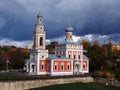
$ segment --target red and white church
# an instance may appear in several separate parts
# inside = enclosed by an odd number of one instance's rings
[[[83,45],[80,45],[80,43],[75,43],[72,37],[73,31],[74,30],[69,23],[65,30],[66,34],[65,42],[57,45],[55,47],[55,54],[48,54],[48,50],[46,50],[46,44],[45,46],[46,36],[46,32],[44,30],[44,26],[42,22],[42,15],[39,13],[37,16],[37,25],[36,23],[35,28],[33,36],[33,43],[34,43],[31,50],[30,51],[30,59],[26,60],[26,65],[27,71],[29,74],[30,75],[45,75],[56,76],[73,75],[77,75],[87,73],[89,73],[89,59],[83,54],[84,50],[83,49]]]

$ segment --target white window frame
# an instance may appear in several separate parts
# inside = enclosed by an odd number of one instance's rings
[[[67,63],[67,70],[70,71],[70,63]],[[68,69],[68,67],[69,67],[69,68]]]
[[[86,70],[86,63],[84,61],[83,65],[83,69]],[[84,67],[85,65],[85,69]]]
[[[61,71],[64,71],[64,63],[62,61],[61,66]]]

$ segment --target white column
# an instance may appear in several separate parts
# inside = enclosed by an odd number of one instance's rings
[[[50,75],[52,76],[53,72],[53,66],[54,68],[53,64],[53,60],[51,60],[51,66],[50,71],[51,69],[50,73],[51,71]]]
[[[38,53],[37,52],[36,62],[37,60],[36,66],[37,64],[36,68],[37,66],[37,72],[36,72],[38,76],[39,72],[39,66],[40,68],[39,64],[40,66],[39,62],[40,58],[40,54]]]
[[[81,73],[83,73],[83,50],[81,50],[82,59],[81,60]]]

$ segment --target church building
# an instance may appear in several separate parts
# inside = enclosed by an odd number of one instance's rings
[[[44,26],[42,22],[42,18],[43,18],[41,14],[39,13],[37,16],[37,22],[35,26],[35,29],[33,35],[33,45],[31,50],[30,51],[30,59],[26,60],[26,65],[27,71],[29,74],[30,75],[43,75],[58,76],[73,75],[77,75],[87,73],[89,73],[89,60],[83,53],[83,45],[78,44],[80,43],[75,43],[72,36],[73,36],[73,31],[74,31],[69,22],[65,30],[66,34],[66,37],[64,43],[59,44],[55,46],[55,54],[48,54],[48,49],[47,51],[45,43],[46,39],[46,33],[44,29]]]

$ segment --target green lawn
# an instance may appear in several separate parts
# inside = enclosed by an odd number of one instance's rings
[[[104,84],[92,83],[75,83],[71,84],[67,84],[55,85],[43,87],[34,89],[28,89],[31,90],[120,90],[120,88],[118,87],[108,86],[102,85]]]
[[[0,73],[0,81],[11,81],[24,80],[31,80],[31,77],[26,76],[16,75],[16,73]]]
[[[5,73],[0,73],[0,81],[5,81],[15,79],[17,79],[17,77],[11,74]]]

